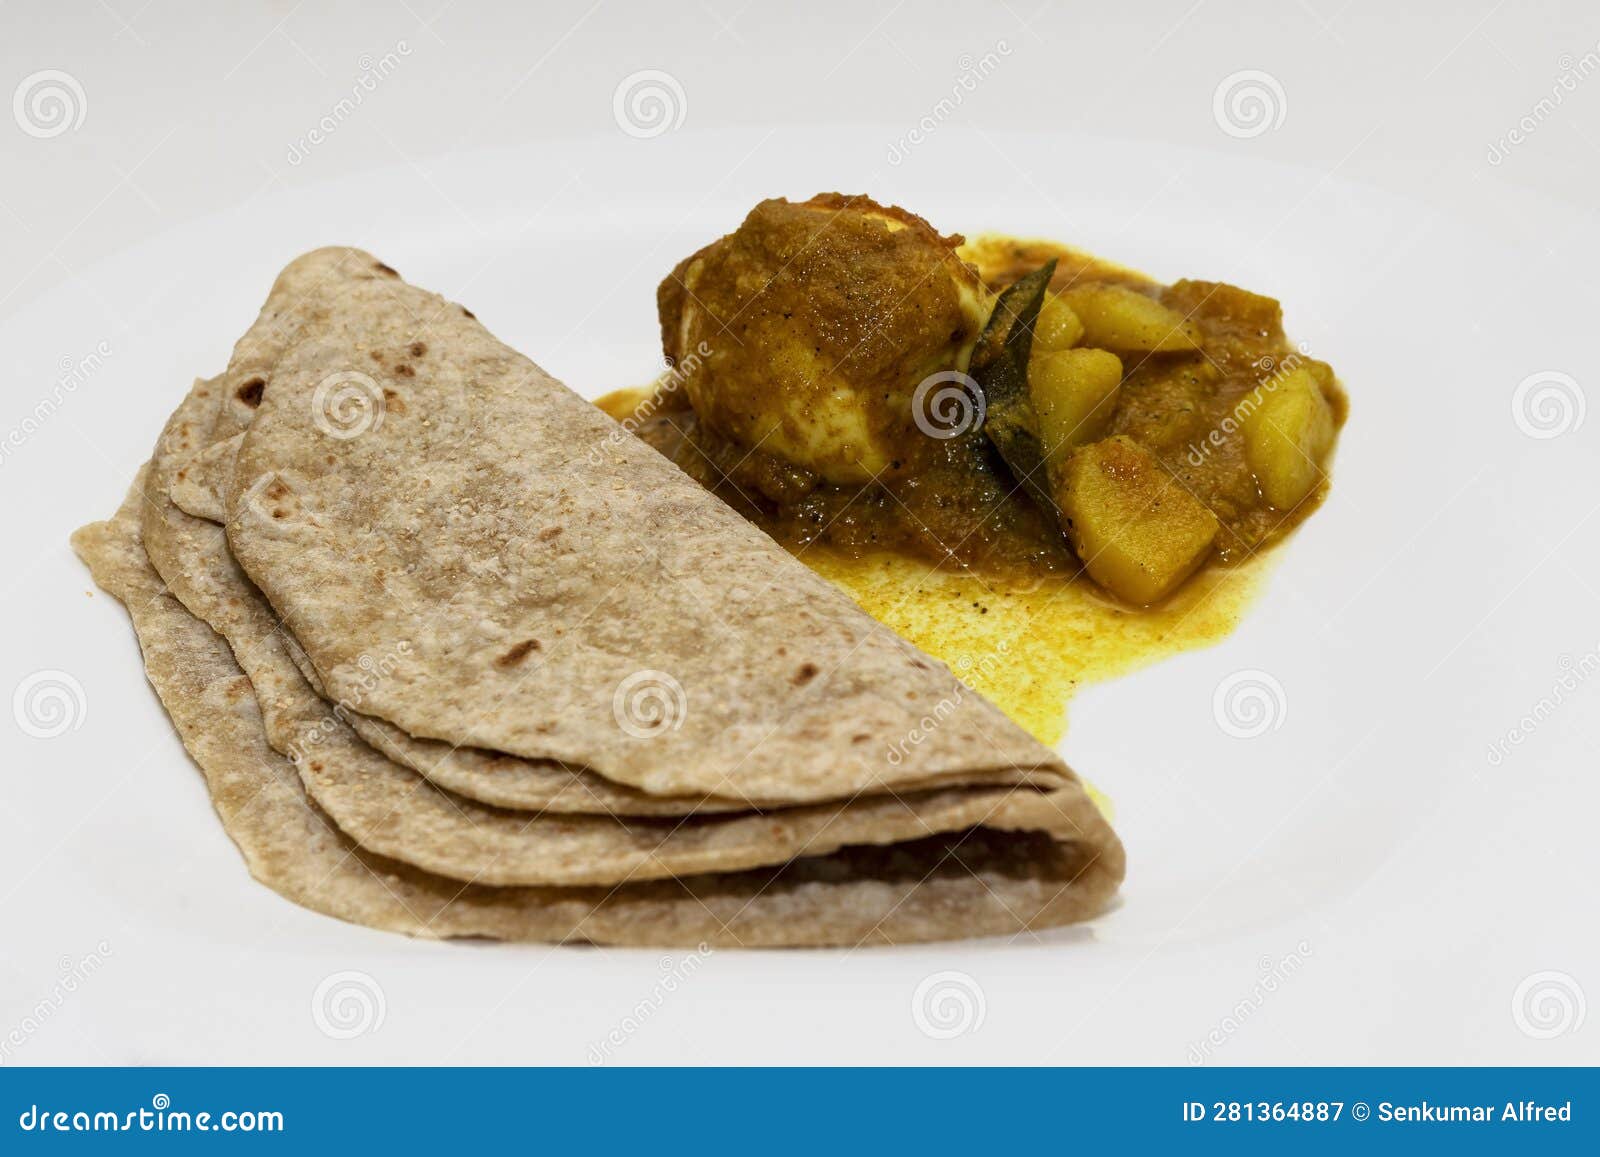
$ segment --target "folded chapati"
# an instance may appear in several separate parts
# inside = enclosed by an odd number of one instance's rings
[[[340,260],[325,276],[335,288],[273,366],[234,463],[226,501],[231,550],[300,642],[331,697],[352,699],[410,735],[579,766],[656,795],[704,794],[795,802],[842,798],[863,790],[1015,779],[1017,771],[1060,775],[1060,760],[938,664],[868,617],[850,599],[589,404],[493,337],[465,311],[393,277],[371,259],[366,271]],[[671,690],[671,722],[643,740],[618,724],[618,698],[642,676]],[[406,659],[374,686],[359,659],[393,655],[404,647]],[[939,727],[922,723],[937,708]]]
[[[214,380],[198,382],[164,432],[153,463],[145,531],[159,570],[176,569],[185,553],[199,558],[219,548],[182,513],[224,522],[222,489],[233,474],[234,458],[264,396],[267,377],[276,373],[276,357],[336,314],[328,299],[341,293],[382,303],[392,301],[398,284],[391,269],[359,250],[322,248],[297,259],[280,274],[257,320],[237,344],[228,369]],[[551,758],[526,759],[498,751],[417,737],[366,713],[378,670],[397,661],[402,644],[376,659],[368,652],[356,654],[352,678],[337,699],[342,719],[368,743],[442,787],[479,802],[512,809],[659,816],[782,805],[787,799],[746,794],[737,799],[691,788],[685,795],[648,794]],[[892,787],[904,791],[958,780],[965,784],[1062,783],[1065,772],[1058,759],[1024,737],[1035,756],[1044,753],[1045,764],[979,769],[958,778],[942,772],[923,779],[905,773],[892,780]],[[951,681],[952,691],[927,706],[941,720],[972,695]],[[429,323],[462,310],[428,294],[428,311],[412,315]],[[827,586],[831,598],[844,604],[858,621],[889,635]],[[314,667],[300,664],[320,695],[328,690]],[[318,413],[328,424],[341,416],[328,411],[341,403],[323,400]],[[612,692],[607,728],[617,729],[618,693]],[[857,790],[879,794],[891,786],[887,779]],[[929,717],[925,712],[911,727],[920,735]],[[245,506],[246,517],[257,513],[258,494]],[[298,660],[305,655],[291,638],[289,650]],[[232,581],[239,578],[230,558],[225,565]],[[236,609],[239,602],[229,593],[224,603]],[[1000,717],[1013,741],[1017,730]],[[875,750],[880,760],[889,753],[881,746]],[[187,550],[174,540],[191,539]],[[330,439],[343,432],[327,427]],[[249,629],[265,629],[259,618]]]
[[[139,539],[138,484],[114,519],[80,529],[72,541],[102,587],[127,605],[144,652],[146,673],[207,780],[218,813],[256,879],[297,904],[347,921],[419,936],[651,945],[780,946],[913,942],[953,937],[1015,933],[1079,920],[1101,909],[1122,878],[1121,846],[1089,839],[1061,844],[1041,835],[982,828],[890,847],[849,848],[832,855],[798,859],[778,869],[706,875],[616,887],[502,888],[460,883],[364,852],[308,801],[294,766],[269,746],[253,689],[224,641],[168,592],[147,560]]]
[[[367,849],[463,881],[496,884],[603,884],[776,864],[803,854],[822,854],[847,845],[901,842],[994,820],[1001,827],[1017,823],[1072,839],[1077,822],[1058,806],[1069,794],[998,786],[868,795],[768,812],[686,816],[664,820],[606,814],[530,814],[493,808],[454,796],[362,741],[301,673],[290,641],[227,552],[224,528],[182,513],[161,490],[169,449],[193,444],[189,413],[210,400],[209,386],[201,382],[169,423],[145,480],[142,537],[154,568],[181,602],[225,638],[256,690],[269,742],[280,753],[294,757],[308,794],[348,834]]]
[[[361,922],[418,933],[650,943],[852,943],[1014,931],[1076,920],[1101,908],[1122,878],[1122,848],[1069,769],[939,665],[887,631],[679,472],[489,334],[459,307],[414,288],[359,250],[317,250],[288,267],[222,376],[197,383],[166,428],[134,503],[74,539],[99,581],[131,607],[150,677],[211,784],[220,815],[259,878],[299,903]],[[675,690],[665,715],[632,720],[624,691],[643,674]],[[271,808],[236,807],[242,784],[255,784]]]

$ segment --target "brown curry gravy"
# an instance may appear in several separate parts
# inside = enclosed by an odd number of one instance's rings
[[[619,390],[598,403],[825,577],[849,592],[868,613],[951,668],[1043,742],[1055,746],[1066,732],[1066,702],[1084,684],[1119,676],[1174,653],[1211,644],[1231,633],[1262,584],[1273,548],[1322,502],[1327,482],[1289,513],[1273,510],[1259,495],[1236,430],[1215,439],[1240,400],[1273,372],[1308,357],[1285,339],[1277,302],[1219,283],[1182,280],[1170,286],[1054,243],[988,236],[967,244],[960,252],[995,290],[1056,257],[1055,290],[1084,281],[1114,282],[1136,289],[1189,316],[1199,329],[1203,349],[1197,354],[1124,355],[1124,382],[1109,434],[1127,434],[1146,447],[1217,514],[1223,526],[1213,559],[1166,601],[1148,609],[1124,605],[1089,579],[1053,521],[1025,499],[979,433],[940,444],[914,475],[887,486],[834,487],[778,458],[731,444],[704,428],[680,391]],[[1339,426],[1348,409],[1337,385],[1327,391]]]

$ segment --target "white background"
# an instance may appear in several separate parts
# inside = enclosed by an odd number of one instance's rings
[[[1595,927],[1597,679],[1577,677],[1600,659],[1599,417],[1578,420],[1600,381],[1594,350],[1600,78],[1573,79],[1600,41],[1600,18],[1589,4],[1159,4],[579,4],[168,4],[109,0],[0,8],[0,97],[45,69],[71,75],[75,126],[43,139],[33,112],[0,116],[0,433],[20,431],[69,365],[104,352],[54,413],[1,455],[0,691],[6,700],[37,671],[67,671],[84,689],[61,736],[0,713],[0,1062],[587,1062],[591,1048],[644,1001],[650,1015],[612,1054],[615,1062],[1186,1063],[1213,1030],[1208,1063],[1600,1061],[1600,937]],[[468,302],[494,329],[586,394],[642,378],[655,364],[652,285],[683,252],[731,226],[756,198],[834,188],[904,200],[946,230],[996,228],[1058,236],[1164,276],[1224,277],[1283,297],[1292,331],[1339,368],[1355,401],[1331,501],[1289,549],[1267,596],[1232,640],[1082,695],[1064,751],[1114,798],[1132,864],[1122,907],[1089,927],[1028,940],[853,953],[715,954],[659,1001],[663,953],[414,943],[302,913],[249,881],[141,675],[124,616],[90,584],[64,543],[73,526],[109,513],[192,376],[217,371],[283,262],[318,243],[363,243],[420,283]],[[1261,670],[1283,686],[1267,734],[1241,741],[1218,728],[1212,694],[1233,673]],[[382,991],[384,1018],[350,1040],[329,1037],[312,1013],[319,984],[354,969]],[[683,123],[647,140],[624,132],[613,107],[619,84],[647,68],[671,74]],[[927,1035],[912,1010],[918,984],[941,970],[965,972],[985,1011],[949,1040]],[[1244,127],[1214,107],[1218,87],[1245,69],[1270,73],[1268,124]],[[1521,381],[1559,372],[1553,411],[1513,406]],[[333,111],[386,53],[399,61],[348,116]],[[57,992],[62,958],[104,958],[76,992]],[[1294,954],[1300,967],[1263,995],[1261,961]],[[958,78],[989,55],[999,64],[968,90]],[[1515,731],[1524,741],[1493,762],[1488,750]]]

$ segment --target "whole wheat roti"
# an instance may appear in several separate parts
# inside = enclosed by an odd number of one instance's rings
[[[362,292],[380,297],[395,293],[393,274],[363,251],[321,248],[296,259],[279,276],[255,322],[236,345],[229,367],[214,379],[198,381],[161,438],[152,468],[150,515],[159,511],[163,523],[146,529],[146,540],[161,565],[174,567],[185,549],[173,540],[200,533],[168,508],[217,522],[225,521],[222,495],[242,438],[266,391],[279,356],[294,337],[327,317],[327,298],[353,278]],[[671,796],[651,795],[551,759],[526,759],[505,753],[411,736],[388,722],[363,714],[349,698],[339,699],[341,718],[369,744],[448,790],[497,807],[524,810],[658,816],[742,810],[752,806],[781,806],[785,801],[756,798],[730,799],[706,793]],[[1064,778],[1057,770],[995,770],[982,777],[986,783],[1036,782],[1051,786]],[[372,678],[370,655],[357,655],[358,684]],[[314,668],[300,661],[301,671],[325,698],[326,690]],[[460,308],[435,298],[435,314]],[[289,647],[298,663],[303,652]],[[902,781],[902,790],[921,785]]]
[[[501,753],[412,737],[386,721],[368,716],[347,701],[340,704],[339,716],[361,739],[391,759],[419,772],[437,785],[478,802],[512,810],[588,813],[639,816],[667,816],[747,810],[752,802],[708,796],[658,797],[618,784],[580,768],[569,768],[550,760],[530,760]],[[212,481],[232,470],[228,455],[237,447],[239,435],[198,452],[192,450],[208,409],[191,398],[165,434],[151,467],[145,522],[161,521],[146,527],[147,540],[169,566],[180,567],[184,552],[203,542],[206,550],[226,549],[220,524],[210,529],[196,524],[197,520],[221,521],[220,506],[213,506]],[[290,654],[317,694],[325,694],[319,677],[290,636],[285,637]],[[277,623],[268,607],[256,600],[248,605],[262,616],[254,627]],[[213,383],[197,383],[196,391],[211,391]],[[188,422],[188,413],[201,414],[200,423]]]
[[[229,556],[221,526],[200,521],[178,506],[178,489],[189,484],[189,504],[205,510],[213,471],[226,469],[226,454],[212,453],[219,446],[237,446],[238,436],[226,437],[249,420],[255,405],[236,405],[241,386],[262,377],[261,349],[273,333],[282,333],[286,307],[269,304],[236,349],[248,350],[243,367],[233,366],[216,378],[196,382],[163,431],[147,474],[143,533],[147,548],[181,588],[205,582],[206,571],[183,561],[203,558],[231,584],[249,583]],[[374,747],[451,791],[496,807],[530,811],[587,811],[601,815],[676,816],[701,811],[735,811],[750,807],[748,802],[701,797],[654,797],[577,768],[566,768],[552,760],[533,760],[411,737],[389,724],[362,714],[348,698],[338,715]],[[230,612],[241,617],[240,631],[258,634],[277,628],[277,621],[258,596],[230,604]],[[277,279],[280,287],[305,281],[287,274]],[[212,591],[212,599],[228,599],[226,592]]]
[[[300,642],[331,698],[350,701],[412,736],[583,767],[650,793],[809,802],[898,786],[933,787],[1064,775],[1059,759],[932,660],[869,618],[845,596],[615,423],[490,335],[464,310],[372,268],[354,271],[341,259],[314,319],[298,329],[270,370],[267,387],[239,446],[227,486],[228,536],[234,555]],[[643,739],[624,724],[630,690],[642,683],[668,698],[669,716]],[[407,658],[374,690],[360,659],[403,652]]]
[[[223,528],[181,513],[160,490],[166,461],[192,441],[188,414],[208,398],[206,383],[198,383],[165,429],[145,484],[142,526],[144,545],[158,573],[187,608],[224,636],[256,690],[269,742],[281,753],[294,756],[307,792],[338,826],[368,850],[464,881],[497,884],[603,884],[777,864],[803,854],[823,854],[844,846],[896,843],[980,824],[1045,831],[1070,839],[1080,831],[1073,805],[1091,806],[1075,783],[1048,795],[1027,787],[961,788],[853,798],[771,812],[656,820],[595,815],[532,815],[503,811],[452,796],[363,742],[307,682],[264,600],[249,586],[228,554]]]
[[[219,523],[226,522],[225,491],[243,435],[242,431],[230,437],[213,443],[197,453],[192,453],[185,458],[171,483],[170,494],[175,505],[192,516]]]
[[[72,542],[102,587],[127,605],[145,655],[146,671],[186,745],[205,773],[217,811],[255,878],[299,905],[353,922],[422,936],[584,941],[645,945],[779,946],[909,942],[1040,929],[1092,916],[1108,902],[1123,874],[1122,849],[1103,824],[1080,841],[1055,843],[1042,836],[981,829],[885,848],[848,849],[828,856],[803,858],[776,870],[723,874],[609,888],[498,888],[459,884],[366,853],[325,820],[304,794],[296,771],[269,747],[252,689],[223,640],[186,610],[166,589],[144,555],[138,531],[141,484],[137,482],[115,519],[81,529]]]
[[[195,460],[178,462],[172,488],[197,507],[219,512],[220,493],[232,464],[232,454],[213,447],[240,434],[253,418],[273,365],[304,326],[325,316],[326,304],[352,278],[388,281],[364,252],[349,249],[324,248],[302,255],[279,273],[255,322],[235,345],[226,371],[208,383],[207,402],[194,413],[195,422],[207,435],[187,448],[184,456]]]
[[[392,278],[374,270],[371,256],[349,249],[320,249],[297,259],[279,275],[258,317],[236,345],[228,368],[213,379],[197,381],[163,432],[149,471],[147,521],[158,520],[145,528],[147,543],[173,567],[201,541],[213,548],[217,533],[204,531],[181,513],[222,521],[218,488],[232,471],[232,456],[262,397],[276,360],[294,334],[321,316],[327,294],[339,285],[339,271],[392,285]],[[549,760],[526,760],[497,753],[414,738],[383,722],[363,715],[347,699],[341,715],[366,740],[442,786],[483,803],[522,810],[638,815],[680,815],[698,811],[732,811],[748,807],[750,801],[724,800],[709,796],[655,797]]]

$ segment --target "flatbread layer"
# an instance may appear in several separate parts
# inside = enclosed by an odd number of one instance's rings
[[[228,475],[225,509],[231,550],[303,648],[331,699],[350,702],[413,737],[581,767],[650,794],[809,803],[874,791],[1064,778],[1061,761],[940,665],[874,621],[845,596],[611,420],[490,334],[464,309],[401,281],[368,254],[320,251],[300,260],[318,266],[318,303],[272,363]],[[401,655],[376,687],[360,660]]]
[[[898,943],[1033,931],[1090,917],[1108,904],[1124,872],[1123,850],[1096,814],[1082,839],[1060,842],[1037,833],[978,828],[887,847],[847,848],[827,856],[801,858],[776,869],[696,876],[608,888],[504,888],[460,884],[366,852],[336,828],[305,795],[297,769],[269,745],[255,693],[224,640],[191,613],[166,588],[147,559],[139,535],[142,478],[114,519],[82,528],[72,542],[100,585],[127,606],[141,645],[148,677],[204,774],[219,815],[255,878],[297,904],[354,923],[416,935],[645,945],[780,946]]]
[[[396,293],[392,272],[359,250],[322,248],[295,260],[278,278],[255,322],[236,345],[228,368],[214,379],[198,382],[162,438],[151,472],[151,512],[160,512],[162,523],[145,527],[148,545],[162,569],[181,568],[183,555],[195,553],[195,536],[211,550],[211,540],[174,512],[220,523],[226,522],[223,491],[232,475],[243,433],[255,417],[279,357],[302,334],[329,319],[329,299],[353,281],[372,294]],[[356,656],[354,682],[363,697],[337,697],[339,716],[368,744],[451,792],[502,809],[646,816],[701,814],[783,806],[788,800],[700,793],[660,796],[615,783],[585,768],[546,758],[529,759],[498,751],[412,736],[388,722],[359,710],[381,661],[365,653]],[[994,785],[1028,782],[1047,787],[1063,783],[1068,776],[1058,767],[994,768],[966,778]],[[908,775],[894,781],[901,791],[934,786],[950,776],[937,776],[927,783]],[[302,672],[320,695],[332,699],[315,668],[300,661]],[[299,661],[305,656],[285,630],[290,652]],[[942,715],[955,701],[947,699],[932,708]],[[453,313],[459,308],[435,298],[436,305]]]
[[[1041,831],[1071,840],[1084,831],[1075,812],[1096,813],[1077,783],[1047,792],[1027,786],[973,787],[862,796],[760,813],[697,815],[666,820],[621,816],[508,812],[456,797],[365,743],[303,676],[294,647],[229,555],[223,528],[180,512],[160,489],[170,455],[192,444],[191,415],[209,400],[209,387],[199,382],[166,427],[145,483],[142,538],[156,570],[187,608],[224,636],[256,690],[270,744],[295,761],[307,792],[341,829],[370,851],[463,881],[493,884],[603,884],[780,864],[800,855],[823,854],[848,845],[891,844],[978,825]],[[368,693],[387,677],[380,665],[369,665]]]

